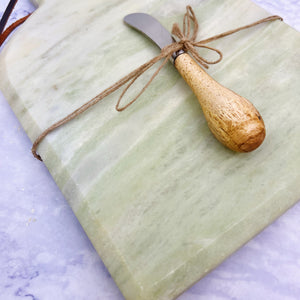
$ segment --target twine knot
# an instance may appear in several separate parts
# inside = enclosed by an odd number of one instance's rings
[[[97,103],[101,100],[115,91],[127,83],[127,85],[121,94],[115,107],[117,111],[123,111],[136,101],[151,83],[175,52],[176,53],[181,50],[188,53],[202,66],[207,69],[209,65],[218,63],[222,60],[223,56],[221,51],[215,48],[204,45],[207,43],[232,34],[241,30],[252,27],[265,22],[276,20],[282,20],[282,18],[278,16],[271,16],[257,21],[251,24],[234,29],[211,37],[204,40],[196,41],[199,28],[198,22],[194,12],[190,5],[186,7],[186,12],[183,18],[183,26],[182,31],[177,23],[173,24],[172,33],[177,39],[171,44],[164,47],[158,55],[136,69],[90,100],[74,111],[45,130],[33,143],[32,152],[35,158],[42,160],[40,156],[37,153],[37,147],[41,142],[49,133],[73,119]],[[126,92],[131,86],[141,75],[155,64],[163,58],[163,61],[146,84],[133,100],[124,106],[120,106],[121,101]],[[199,54],[196,48],[204,48],[216,52],[219,56],[216,60],[210,61]]]
[[[183,19],[183,27],[182,31],[177,23],[173,24],[172,30],[172,34],[178,38],[177,44],[182,45],[181,49],[185,52],[189,52],[192,57],[201,65],[207,69],[209,68],[208,64],[215,64],[221,61],[223,57],[222,52],[215,48],[204,45],[208,41],[204,40],[196,42],[196,39],[198,34],[199,26],[198,21],[193,10],[191,6],[186,6],[186,12]],[[196,47],[201,48],[205,48],[213,51],[217,53],[219,57],[218,59],[211,61],[206,59],[197,52]]]

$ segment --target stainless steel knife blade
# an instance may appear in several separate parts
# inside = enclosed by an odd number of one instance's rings
[[[125,16],[124,21],[125,23],[146,35],[148,37],[161,49],[170,44],[174,42],[174,40],[172,36],[169,31],[160,24],[155,18],[150,15],[143,13],[135,13]]]

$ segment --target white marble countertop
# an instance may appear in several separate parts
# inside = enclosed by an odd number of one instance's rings
[[[31,143],[29,139],[1,93],[0,94],[0,180],[1,184],[0,197],[0,299],[33,299],[37,300],[56,299],[85,299],[94,300],[99,299],[117,300],[124,299],[106,269],[43,163],[33,158],[31,154]],[[239,250],[212,272],[180,296],[179,300],[220,300],[231,299],[248,300],[253,299],[292,300],[300,300],[300,202],[284,215]],[[254,0],[273,14],[280,14],[288,24],[300,31],[300,4],[298,0]],[[20,0],[10,20],[12,22],[34,10],[34,6],[27,0]],[[1,0],[0,5],[1,16],[9,0]]]

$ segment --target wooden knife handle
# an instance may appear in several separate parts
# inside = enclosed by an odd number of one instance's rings
[[[204,71],[188,54],[184,53],[179,55],[175,60],[175,66],[184,79],[188,84],[196,95],[201,106],[209,127],[212,132],[219,141],[232,150],[239,152],[250,152],[260,146],[265,137],[265,129],[264,122],[260,114],[254,106],[246,99],[226,88],[217,82]]]

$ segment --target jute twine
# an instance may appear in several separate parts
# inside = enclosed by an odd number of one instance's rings
[[[215,64],[221,61],[223,56],[221,51],[215,48],[207,46],[205,44],[232,34],[245,29],[250,28],[262,23],[277,20],[282,20],[282,17],[276,15],[264,18],[248,25],[236,28],[200,41],[196,41],[199,28],[198,22],[194,12],[190,5],[186,7],[186,12],[183,18],[183,29],[182,31],[177,23],[174,24],[172,30],[172,35],[177,37],[177,41],[163,48],[158,55],[134,70],[124,77],[119,80],[96,96],[62,119],[52,125],[40,134],[33,144],[32,151],[35,158],[42,160],[39,154],[37,154],[37,149],[42,140],[51,132],[75,118],[100,101],[127,83],[128,83],[118,100],[116,106],[116,111],[123,111],[136,101],[151,83],[171,57],[173,53],[182,50],[190,54],[202,67],[207,68],[211,64]],[[124,95],[134,82],[146,71],[160,60],[163,60],[161,64],[154,73],[150,79],[134,99],[131,100],[128,104],[121,106],[121,101]],[[219,55],[218,59],[211,61],[207,60],[197,52],[196,48],[205,48],[214,51]]]

